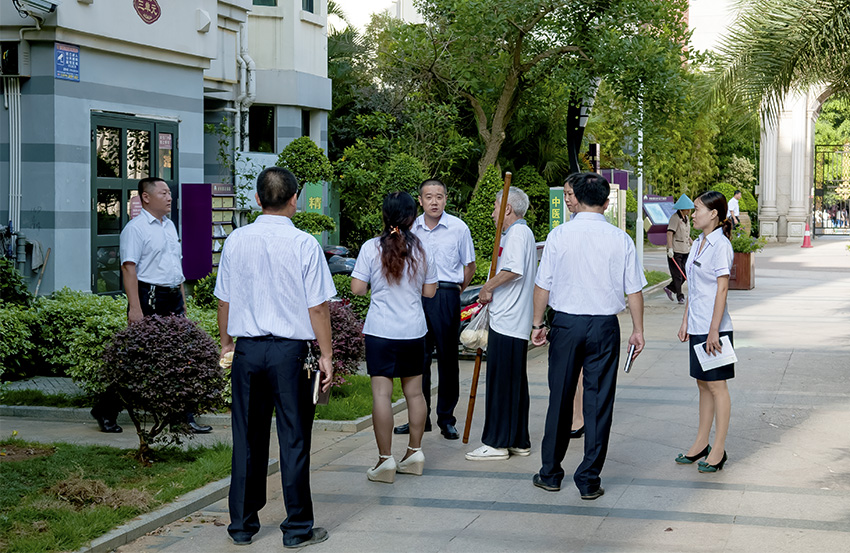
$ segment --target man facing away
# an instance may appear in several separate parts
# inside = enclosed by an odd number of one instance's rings
[[[606,457],[611,426],[619,356],[620,331],[617,314],[625,308],[624,294],[627,296],[633,327],[628,343],[635,346],[635,356],[643,350],[643,298],[641,290],[646,282],[636,258],[634,245],[626,233],[607,222],[603,214],[608,205],[609,183],[598,174],[584,173],[571,180],[578,213],[571,223],[558,226],[548,236],[535,282],[532,342],[536,345],[545,345],[548,330],[543,326],[545,308],[548,304],[554,312],[549,333],[549,379],[550,397],[541,449],[542,467],[533,478],[534,485],[548,491],[559,491],[565,474],[561,465],[569,445],[573,398],[583,366],[585,438],[584,458],[574,474],[574,480],[582,499],[592,500],[604,495],[600,475]]]
[[[423,307],[427,321],[426,350],[422,383],[428,409],[425,430],[431,431],[431,374],[432,352],[436,346],[438,363],[439,385],[437,404],[437,423],[444,437],[453,440],[459,438],[454,411],[459,399],[459,382],[458,339],[460,324],[460,294],[470,282],[475,273],[475,250],[469,229],[463,221],[445,212],[447,200],[447,187],[440,180],[428,179],[419,186],[419,202],[424,212],[415,220],[412,230],[422,242],[429,256],[435,262],[439,279],[437,292],[433,298],[423,298]],[[396,434],[409,434],[408,423],[394,428]]]
[[[727,218],[731,220],[733,229],[740,225],[740,211],[739,202],[742,196],[741,190],[735,190],[733,197],[728,201]]]
[[[231,519],[228,532],[236,545],[248,545],[260,528],[258,512],[265,505],[271,419],[274,408],[280,449],[282,488],[287,517],[281,524],[284,548],[297,548],[325,541],[328,535],[325,529],[313,526],[314,520],[309,479],[311,432],[315,409],[312,399],[313,377],[303,368],[310,340],[317,340],[321,354],[318,361],[324,390],[329,388],[332,377],[332,347],[328,301],[336,292],[320,245],[312,236],[294,227],[291,218],[296,211],[298,184],[294,175],[286,169],[271,166],[258,176],[256,199],[263,212],[254,223],[234,230],[225,242],[217,277],[215,294],[218,299],[218,321],[223,355],[234,352],[231,371],[233,455],[229,507]]]
[[[148,316],[185,315],[184,276],[182,270],[182,251],[175,225],[167,216],[171,212],[172,196],[168,186],[161,178],[149,177],[139,181],[138,192],[142,207],[141,212],[127,224],[120,234],[121,269],[124,287],[128,302],[128,323],[132,324]],[[121,427],[115,422],[122,406],[114,395],[106,393],[99,398],[92,412],[102,432],[122,432]],[[213,428],[209,426],[197,424],[192,413],[186,413],[186,421],[194,433],[209,433]]]
[[[528,339],[532,328],[534,277],[536,269],[536,245],[533,233],[523,218],[529,206],[529,199],[524,191],[510,186],[503,224],[503,233],[496,274],[481,288],[478,302],[489,305],[489,331],[487,347],[487,366],[485,418],[482,440],[484,445],[466,454],[466,459],[472,461],[501,460],[508,459],[510,455],[526,456],[530,454],[530,439],[528,427],[530,402],[528,389],[527,368]],[[498,191],[492,217],[497,226],[503,192]]]

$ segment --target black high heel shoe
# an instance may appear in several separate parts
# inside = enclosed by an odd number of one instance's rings
[[[576,430],[571,430],[570,433],[570,438],[573,439],[581,438],[584,434],[585,432],[585,428],[583,425],[582,427]]]
[[[723,469],[723,467],[728,458],[725,449],[723,456],[721,460],[718,464],[714,465],[707,463],[707,461],[700,461],[698,467],[698,471],[702,473],[713,473]]]
[[[707,457],[711,450],[710,445],[707,445],[702,451],[697,454],[692,456],[688,456],[680,453],[675,460],[676,463],[681,464],[692,464],[696,461],[705,457]]]

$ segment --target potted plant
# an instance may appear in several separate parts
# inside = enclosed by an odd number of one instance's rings
[[[729,288],[737,290],[748,290],[754,288],[755,284],[755,273],[754,256],[755,252],[759,251],[764,247],[765,239],[761,237],[757,238],[752,237],[749,233],[742,229],[738,228],[733,231],[733,235],[731,241],[734,254],[733,262],[730,275]]]

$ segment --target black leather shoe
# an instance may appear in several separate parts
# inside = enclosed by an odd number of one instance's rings
[[[596,491],[586,494],[582,494],[581,497],[582,500],[594,500],[600,497],[605,494],[604,488],[600,487]]]
[[[328,539],[328,533],[323,527],[314,527],[310,538],[299,542],[288,544],[284,542],[283,544],[284,548],[292,549],[296,549],[323,542]]]
[[[538,472],[533,477],[533,482],[534,486],[552,492],[557,492],[561,490],[560,486],[552,485],[548,484],[542,480],[542,476],[541,478]]]
[[[96,420],[98,424],[100,431],[106,433],[120,433],[124,430],[116,422],[106,418],[96,415],[94,410],[92,410],[91,413]]]
[[[243,533],[238,533],[238,534],[230,536],[234,544],[239,546],[250,545],[253,540],[253,536],[249,534]]]
[[[393,429],[394,434],[409,434],[409,422],[401,425],[397,426]],[[426,420],[424,431],[427,432],[432,432],[432,425],[430,420]]]
[[[441,427],[441,434],[447,439],[452,440],[456,440],[460,438],[460,436],[457,430],[453,424],[447,424]]]
[[[193,420],[188,423],[188,425],[191,429],[193,433],[198,434],[203,434],[212,432],[212,427],[208,425],[199,425]]]
[[[585,432],[585,428],[583,425],[582,427],[576,430],[571,430],[570,433],[570,438],[573,439],[581,438],[584,434]]]

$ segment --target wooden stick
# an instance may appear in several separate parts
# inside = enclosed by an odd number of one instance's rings
[[[501,237],[512,174],[506,171],[503,189],[498,220],[497,224],[493,250],[490,267],[488,280],[495,276],[499,255]],[[483,351],[479,347],[476,352],[476,356],[467,412],[462,442],[468,444],[476,397]]]
[[[48,248],[42,266],[40,274],[35,290],[34,296],[38,296],[38,293],[45,269],[51,253],[51,248]]]

